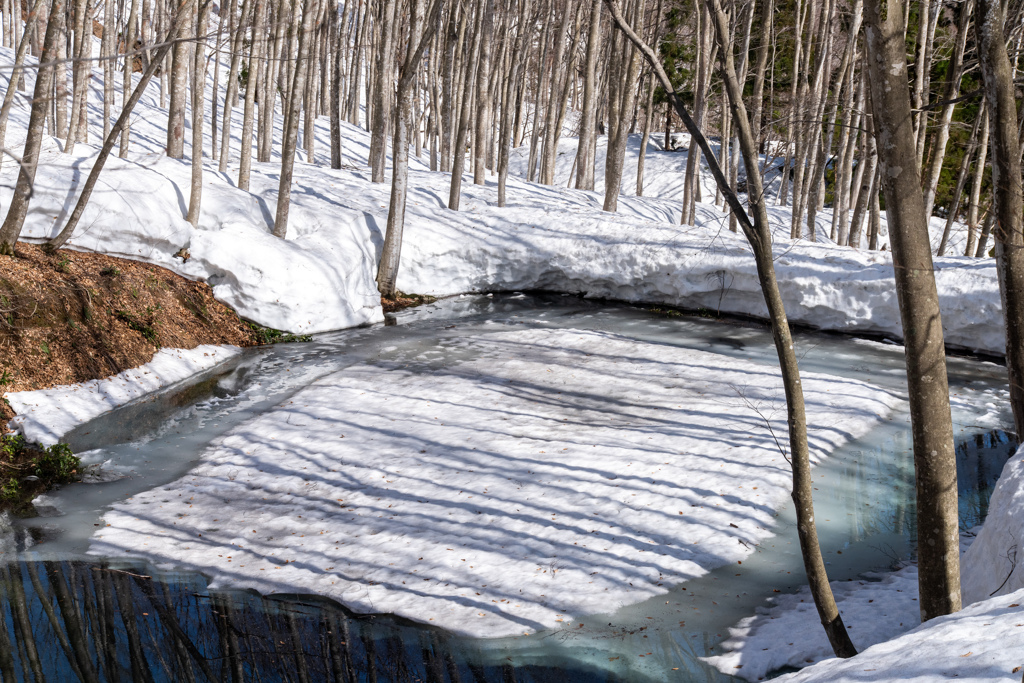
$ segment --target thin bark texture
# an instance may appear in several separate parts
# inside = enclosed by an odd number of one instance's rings
[[[398,0],[380,0],[381,11],[377,28],[379,32],[379,43],[373,87],[373,106],[369,163],[371,167],[371,182],[384,183],[385,173],[387,141],[392,115],[394,63],[394,33]]]
[[[415,77],[426,47],[430,42],[437,27],[443,0],[432,0],[432,6],[421,36],[421,8],[423,0],[412,0],[409,44],[398,85],[397,118],[393,147],[393,175],[390,202],[383,249],[377,276],[378,289],[383,297],[394,298],[401,251],[408,183],[409,157]]]
[[[999,0],[978,0],[976,25],[979,47],[979,59],[984,81],[986,101],[991,114],[993,161],[993,206],[991,210],[995,215],[995,253],[1006,331],[1006,359],[1010,388],[1010,399],[1017,435],[1024,434],[1024,194],[1013,73],[1007,52],[1004,34],[1004,12]]]
[[[594,138],[596,134],[597,106],[597,61],[600,53],[602,0],[593,0],[585,61],[584,87],[579,138],[577,152],[576,189],[593,191],[595,182],[594,175]]]
[[[282,157],[277,206],[273,234],[282,239],[286,238],[290,203],[290,197],[302,102],[308,68],[309,47],[312,36],[312,29],[317,0],[305,0],[299,29],[296,64],[294,68],[284,132],[284,139],[282,145]]]
[[[205,37],[209,14],[209,3],[200,1],[199,12],[196,22],[198,38],[194,46],[192,105],[191,175],[189,204],[186,221],[198,228],[201,206],[203,174],[203,136],[206,71]],[[227,127],[225,127],[225,139],[227,139]]]
[[[184,157],[184,132],[186,105],[186,93],[188,62],[188,42],[183,39],[188,26],[186,22],[179,27],[179,32],[170,37],[173,43],[171,55],[170,94],[170,103],[168,114],[166,153],[168,157],[180,159]],[[196,0],[185,0],[185,4],[192,5]]]
[[[171,23],[171,30],[163,45],[156,49],[153,59],[140,80],[129,99],[124,105],[121,113],[107,136],[80,194],[79,199],[66,224],[58,235],[45,244],[45,248],[52,252],[64,245],[72,235],[87,205],[107,159],[124,126],[127,122],[152,77],[175,42],[169,36],[177,35],[178,27],[185,23],[191,9],[191,0],[184,0],[179,6],[176,14]],[[54,4],[59,4],[61,0],[54,0]]]
[[[913,441],[917,497],[920,608],[923,621],[958,611],[961,606],[959,575],[959,541],[956,466],[940,310],[929,240],[928,225],[915,150],[905,51],[902,0],[887,0],[885,14],[881,0],[865,0],[865,37],[872,107],[895,273],[896,286],[904,336]]]
[[[62,28],[64,12],[64,0],[51,0],[51,6],[39,68],[37,74],[25,143],[20,165],[20,170],[7,215],[0,229],[0,255],[14,256],[15,245],[21,234],[31,198],[44,131],[47,110],[50,105],[49,95],[53,76],[52,63],[57,52],[57,44]]]

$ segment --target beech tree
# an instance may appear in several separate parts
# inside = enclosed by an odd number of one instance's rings
[[[398,84],[397,109],[398,120],[394,135],[392,169],[392,184],[389,210],[383,249],[377,276],[378,287],[383,297],[395,298],[408,187],[408,161],[412,122],[412,91],[418,66],[437,26],[440,10],[444,0],[432,0],[432,6],[425,20],[426,28],[421,30],[424,20],[421,16],[423,0],[412,0],[410,11],[409,39],[406,55]]]
[[[958,611],[961,606],[959,575],[959,531],[956,466],[942,325],[917,155],[906,63],[904,0],[864,0],[865,34],[872,107],[880,168],[904,340],[913,441],[917,505],[919,585],[922,621]]]
[[[1017,434],[1024,435],[1024,192],[1022,186],[1021,148],[1013,72],[1007,51],[1004,30],[1005,10],[997,0],[978,0],[975,24],[979,46],[979,60],[984,81],[985,99],[991,113],[993,160],[992,166],[994,191],[992,213],[994,217],[995,253],[1006,332],[1006,361],[1009,379],[1011,405]]]
[[[40,56],[24,150],[19,161],[20,167],[13,196],[3,224],[0,228],[0,255],[14,256],[16,243],[21,235],[28,209],[35,178],[47,111],[50,105],[49,93],[53,77],[53,62],[55,58],[64,15],[64,0],[50,0],[51,4],[42,52]]]

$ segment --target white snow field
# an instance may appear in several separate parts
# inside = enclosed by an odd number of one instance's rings
[[[71,246],[152,262],[212,284],[216,297],[255,322],[294,332],[320,332],[383,319],[373,278],[388,206],[389,184],[370,184],[366,166],[367,132],[344,125],[344,169],[329,170],[327,120],[317,119],[315,164],[297,162],[288,241],[269,235],[276,208],[278,161],[254,165],[251,193],[236,189],[238,142],[235,138],[228,174],[219,173],[211,160],[205,167],[202,211],[196,229],[184,221],[189,184],[190,162],[165,158],[162,152],[166,117],[154,85],[140,103],[132,124],[134,148],[127,160],[110,159]],[[509,180],[509,206],[498,209],[494,179],[479,187],[466,181],[462,212],[446,209],[449,175],[431,172],[414,157],[399,287],[403,291],[440,295],[471,291],[536,288],[766,317],[750,252],[743,238],[728,231],[726,216],[709,202],[697,205],[697,227],[680,226],[676,179],[685,155],[651,150],[646,174],[659,197],[622,197],[618,214],[603,213],[599,194]],[[771,210],[778,236],[776,267],[791,321],[825,329],[902,336],[889,255],[788,240],[789,209],[778,207]],[[993,261],[950,258],[935,261],[947,343],[969,349],[1002,355],[1004,343],[997,281]],[[58,141],[51,139],[40,161],[36,191],[23,235],[39,241],[57,233],[77,198],[76,189],[91,167],[96,148],[79,144],[71,156],[60,154]],[[27,100],[18,98],[12,116],[7,145],[15,148],[27,122]],[[0,206],[9,202],[16,167],[8,162],[0,176]],[[100,110],[97,72],[89,103]],[[91,141],[98,141],[100,116],[95,115]],[[241,111],[236,109],[232,135],[239,135]],[[187,262],[172,256],[184,247],[192,256]]]
[[[769,599],[770,606],[756,608],[756,614],[729,628],[729,637],[720,644],[721,654],[703,659],[722,672],[750,681],[763,680],[768,674],[783,667],[803,668],[835,657],[822,626],[809,588],[805,585],[797,593],[780,595]],[[921,624],[917,565],[910,565],[892,572],[864,574],[856,581],[834,581],[830,583],[838,608],[852,640],[859,651],[902,635]],[[961,562],[975,540],[976,528],[960,535]]]
[[[913,681],[922,683],[952,680],[990,683],[1000,681],[1020,683],[1024,667],[1024,589],[974,604],[957,613],[932,620],[899,637],[873,646],[850,659],[833,658],[792,674],[774,680],[790,683],[843,683],[857,681]]]
[[[483,334],[447,342],[465,361],[418,375],[397,362],[355,366],[316,382],[288,402],[219,438],[187,477],[115,505],[91,543],[90,554],[139,556],[162,566],[189,566],[213,578],[212,587],[248,587],[264,592],[311,592],[332,597],[361,612],[390,612],[469,635],[495,638],[554,627],[574,617],[639,602],[718,566],[743,560],[773,527],[773,514],[789,493],[790,472],[761,416],[769,416],[776,434],[786,428],[781,381],[776,370],[723,356],[577,330],[530,330]],[[858,381],[808,373],[804,383],[815,460],[871,429],[897,401],[891,393]]]
[[[193,349],[160,349],[150,362],[108,378],[69,385],[62,385],[47,389],[7,393],[3,395],[17,414],[9,423],[10,428],[24,435],[28,441],[50,446],[75,427],[119,406],[202,372],[240,353],[241,348],[228,345],[201,345]]]

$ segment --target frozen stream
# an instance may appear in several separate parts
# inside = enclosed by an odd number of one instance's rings
[[[212,440],[282,401],[314,380],[356,363],[400,361],[419,373],[460,364],[466,351],[437,341],[506,326],[593,329],[647,341],[712,352],[774,366],[777,357],[765,326],[658,314],[631,307],[596,303],[571,297],[516,295],[456,297],[397,315],[390,324],[319,336],[315,342],[254,349],[198,378],[98,418],[67,436],[74,449],[123,479],[70,486],[46,495],[38,504],[40,517],[13,521],[5,554],[20,551],[22,581],[11,568],[4,590],[10,600],[27,600],[47,670],[74,673],[65,649],[42,631],[53,626],[34,596],[52,590],[59,574],[87,605],[92,594],[98,611],[87,648],[96,655],[100,678],[115,679],[109,672],[137,670],[141,655],[157,681],[175,679],[190,658],[182,639],[190,638],[224,677],[221,665],[230,652],[248,653],[246,678],[258,668],[265,680],[322,680],[314,671],[344,670],[349,678],[371,680],[371,668],[385,680],[452,680],[454,671],[464,680],[731,680],[696,659],[716,651],[728,628],[778,592],[794,592],[804,581],[790,505],[778,511],[776,532],[737,568],[731,564],[646,601],[603,615],[591,615],[562,630],[494,640],[460,638],[389,617],[363,618],[306,596],[291,601],[237,592],[208,592],[201,576],[175,573],[152,582],[93,567],[97,559],[83,554],[108,505],[183,477]],[[831,580],[852,579],[868,571],[883,571],[913,556],[914,538],[912,461],[906,403],[867,436],[843,446],[815,470],[817,520]],[[1012,424],[1006,397],[1004,367],[976,359],[950,358],[949,367],[958,450],[963,527],[970,527],[983,517],[988,494],[1014,444],[1001,430]],[[802,369],[867,381],[903,396],[905,392],[902,347],[817,333],[797,334]],[[102,615],[112,595],[137,602],[139,630],[166,628],[176,636],[132,648],[129,622]],[[248,637],[236,644],[218,616],[225,614]],[[344,652],[333,651],[325,632],[346,632]],[[132,564],[135,575],[149,572]]]

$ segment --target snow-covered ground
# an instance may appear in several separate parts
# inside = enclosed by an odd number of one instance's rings
[[[28,441],[45,445],[56,443],[67,432],[99,415],[145,395],[191,377],[236,355],[242,350],[238,347],[225,345],[201,345],[193,349],[160,349],[150,362],[137,368],[130,369],[109,378],[33,391],[12,392],[3,395],[17,414],[8,425],[26,437]]]
[[[821,624],[809,588],[805,586],[798,592],[769,598],[770,607],[757,607],[757,613],[729,629],[730,637],[720,644],[722,654],[705,658],[707,662],[725,673],[750,681],[762,680],[771,672],[785,667],[800,668],[835,657]],[[909,565],[892,572],[864,574],[858,581],[831,582],[832,592],[851,639],[859,651],[904,634],[921,624],[917,565]],[[960,549],[962,560],[975,539],[976,529],[961,534]]]
[[[757,542],[771,534],[773,514],[789,493],[790,470],[762,420],[769,415],[775,432],[785,431],[785,412],[770,410],[784,401],[778,372],[723,356],[577,330],[527,330],[483,334],[447,342],[465,361],[426,373],[406,370],[402,361],[350,368],[311,385],[288,402],[227,434],[203,455],[201,464],[186,477],[115,506],[89,548],[95,554],[141,556],[160,565],[188,565],[213,578],[214,586],[252,587],[264,592],[312,592],[336,598],[359,611],[385,611],[475,636],[504,636],[553,627],[572,617],[639,602],[720,565],[744,560]],[[896,400],[891,393],[858,381],[808,373],[804,381],[815,460],[871,429]]]
[[[120,504],[95,539],[94,552],[139,554],[160,563],[196,566],[223,585],[323,593],[359,609],[395,612],[465,633],[503,635],[556,625],[570,616],[637,601],[748,553],[744,545],[767,536],[770,516],[788,491],[788,471],[750,405],[781,401],[781,390],[761,366],[606,337],[502,333],[465,340],[467,353],[480,355],[447,374],[421,376],[397,367],[360,367],[321,380],[283,405],[224,437],[190,476]],[[317,120],[315,163],[297,163],[288,240],[269,235],[276,207],[278,161],[254,165],[251,192],[235,187],[241,110],[235,109],[231,162],[226,175],[207,161],[199,226],[185,223],[190,166],[162,155],[166,116],[154,84],[132,118],[134,149],[126,160],[110,159],[71,246],[151,262],[212,284],[215,295],[251,321],[294,332],[321,332],[383,319],[374,281],[390,187],[368,182],[366,131],[344,125],[344,169],[329,170],[326,120]],[[462,212],[446,209],[449,178],[414,159],[399,289],[426,294],[535,288],[760,316],[765,315],[750,251],[713,204],[714,190],[706,179],[695,227],[677,225],[684,153],[649,149],[644,197],[622,196],[617,214],[600,212],[601,194],[566,189],[575,141],[562,140],[554,188],[509,179],[509,206],[497,208],[495,183],[465,185]],[[889,255],[789,240],[789,209],[772,207],[777,269],[790,320],[821,328],[902,336]],[[962,679],[995,663],[996,652],[1020,642],[1020,571],[1001,590],[1015,590],[874,648],[852,662],[827,661],[803,675],[841,681],[847,666],[862,680],[892,680],[899,647],[914,647],[918,675],[938,677],[948,657]],[[1000,355],[1004,348],[998,285],[992,260],[946,258],[935,261],[947,343]],[[56,139],[45,143],[25,236],[38,241],[56,233],[73,206],[99,145],[99,72],[90,95],[92,143],[64,156]],[[809,375],[805,386],[817,456],[867,430],[888,408],[889,395],[861,383]],[[56,393],[15,406],[28,429],[46,439],[134,395],[115,383],[105,390]],[[1021,518],[1019,486],[994,497],[990,537],[965,564],[965,584],[1005,578]],[[28,120],[28,100],[20,96],[12,111],[6,146],[18,151]],[[0,207],[8,206],[16,168],[8,160],[0,174]],[[635,194],[636,139],[631,142],[622,188]],[[828,210],[818,215],[818,235],[828,235]],[[1019,483],[1019,456],[1005,478]],[[603,140],[599,145],[598,183],[603,184]],[[963,249],[959,226],[951,251]],[[935,244],[942,220],[931,224]]]
[[[166,158],[162,153],[166,115],[152,86],[132,119],[133,150],[127,160],[110,159],[71,246],[141,259],[211,283],[216,296],[245,317],[265,325],[295,332],[319,332],[382,319],[374,279],[388,204],[389,185],[370,183],[365,163],[369,136],[360,128],[344,125],[344,169],[329,170],[327,120],[316,121],[316,165],[300,160],[296,167],[288,241],[269,235],[276,209],[278,161],[254,165],[251,192],[240,192],[235,185],[241,110],[236,109],[230,170],[219,174],[213,161],[206,164],[202,210],[197,229],[185,222],[190,163]],[[481,186],[464,183],[463,211],[446,209],[449,178],[414,158],[399,289],[418,293],[449,294],[468,291],[535,288],[760,316],[766,315],[746,242],[728,230],[726,217],[711,203],[698,204],[696,227],[679,226],[678,176],[686,154],[651,150],[647,161],[652,197],[622,197],[618,214],[602,213],[600,194],[509,180],[509,206],[498,209],[494,179]],[[902,337],[889,255],[788,240],[789,209],[771,209],[776,232],[777,269],[791,321],[828,329]],[[1000,355],[1004,347],[998,288],[993,261],[950,258],[935,261],[948,343]],[[77,197],[75,190],[91,167],[95,148],[79,144],[70,158],[51,139],[43,155],[25,237],[40,240],[56,233]],[[27,121],[27,100],[19,98],[13,111],[8,144],[15,147]],[[0,179],[0,206],[9,201],[15,168],[8,162]],[[98,74],[90,100],[94,112],[99,110]],[[187,262],[172,256],[185,246],[192,256]],[[97,115],[91,141],[99,136]],[[567,153],[558,163],[572,165]]]
[[[1020,683],[1024,667],[1024,589],[976,603],[957,613],[932,620],[901,636],[872,646],[851,659],[833,658],[775,680],[796,683],[843,683],[857,681],[916,681],[925,682],[954,680],[959,681]]]

